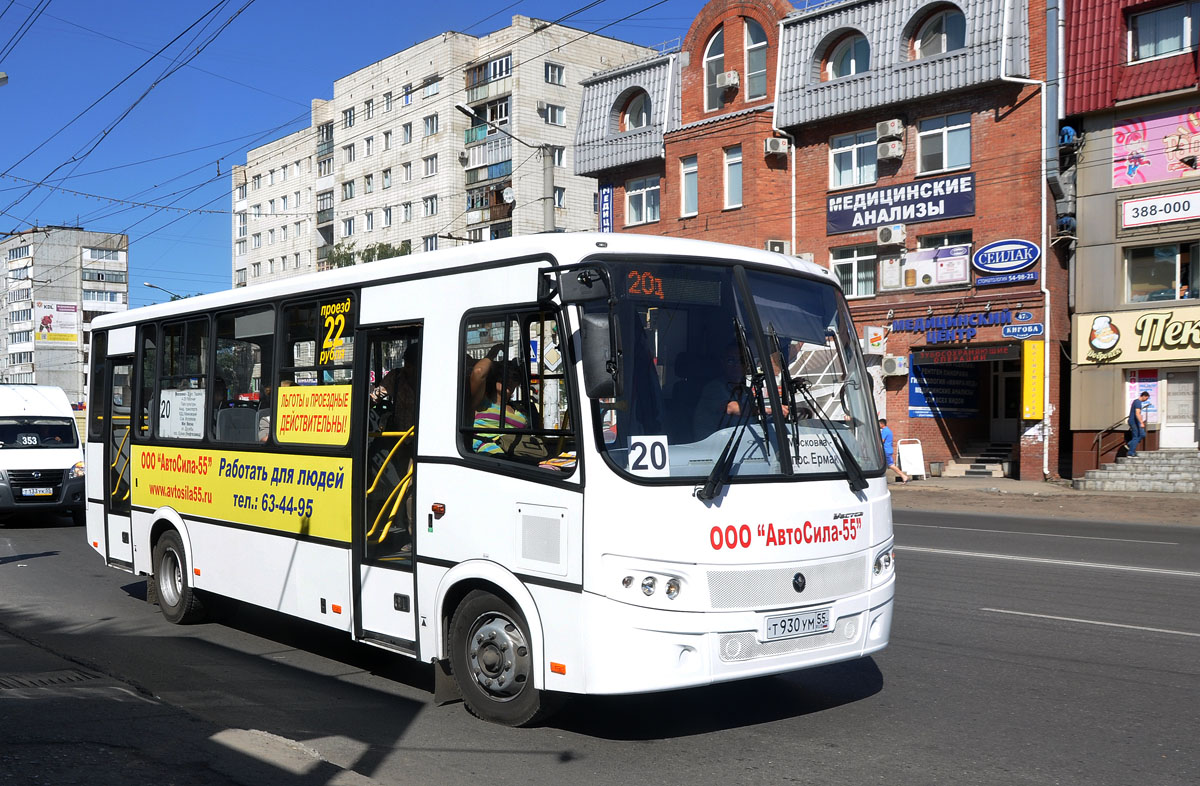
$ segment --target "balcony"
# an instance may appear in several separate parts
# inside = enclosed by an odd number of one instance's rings
[[[334,207],[322,209],[317,211],[317,224],[322,225],[331,223],[334,219]]]
[[[502,78],[487,82],[479,83],[473,86],[468,86],[467,91],[466,103],[471,104],[511,92],[512,87],[511,76],[506,76]]]
[[[509,160],[482,168],[468,170],[466,174],[466,184],[470,185],[481,182],[511,175],[512,169],[512,162]]]
[[[316,156],[321,157],[332,154],[334,150],[334,140],[330,139],[330,140],[319,141],[316,150]]]
[[[467,129],[464,133],[464,144],[468,145],[486,140],[489,126],[483,125],[479,125]]]
[[[323,245],[317,248],[317,256],[318,262],[322,262],[328,259],[333,250],[331,245]]]

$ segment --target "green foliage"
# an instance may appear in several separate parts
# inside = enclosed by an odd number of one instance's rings
[[[356,255],[354,249],[356,244],[353,242],[348,243],[342,242],[338,242],[332,248],[325,261],[328,266],[332,268],[340,268],[354,265]]]
[[[381,242],[372,244],[367,246],[360,252],[359,257],[362,262],[366,263],[384,259],[407,255],[411,253],[411,246],[410,241],[406,240],[398,247],[388,243]]]

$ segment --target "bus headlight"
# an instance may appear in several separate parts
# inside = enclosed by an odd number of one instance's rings
[[[650,596],[654,594],[656,587],[656,579],[652,576],[648,576],[642,580],[641,587],[642,591],[646,596]]]
[[[85,476],[85,462],[81,461],[75,463],[70,472],[69,478],[79,478]]]
[[[877,554],[874,562],[872,583],[873,585],[881,583],[885,581],[891,576],[894,571],[895,558],[894,553],[894,546],[889,544],[887,548]]]
[[[666,588],[666,596],[673,601],[679,595],[680,589],[680,579],[673,577],[667,581]]]

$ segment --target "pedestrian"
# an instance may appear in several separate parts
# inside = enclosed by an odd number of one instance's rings
[[[880,418],[879,421],[881,438],[883,443],[887,467],[895,471],[901,483],[906,484],[910,481],[910,477],[902,471],[895,461],[894,452],[894,436],[892,430],[888,427],[886,418]]]
[[[1146,434],[1145,425],[1146,421],[1145,412],[1145,407],[1150,395],[1147,391],[1143,391],[1131,404],[1128,417],[1128,423],[1130,430],[1130,437],[1128,443],[1127,456],[1131,458],[1136,457],[1138,444],[1144,439]]]

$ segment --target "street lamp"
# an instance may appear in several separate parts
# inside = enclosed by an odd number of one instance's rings
[[[170,295],[172,300],[181,300],[185,297],[161,286],[148,282],[144,282],[144,286],[151,288],[160,290]]]
[[[536,145],[531,144],[517,137],[501,126],[477,114],[469,107],[461,103],[456,103],[455,108],[475,121],[480,121],[526,147],[540,151],[543,159],[543,209],[544,231],[549,232],[557,231],[555,226],[554,197],[555,192],[554,179],[554,166],[552,146],[547,143]]]

